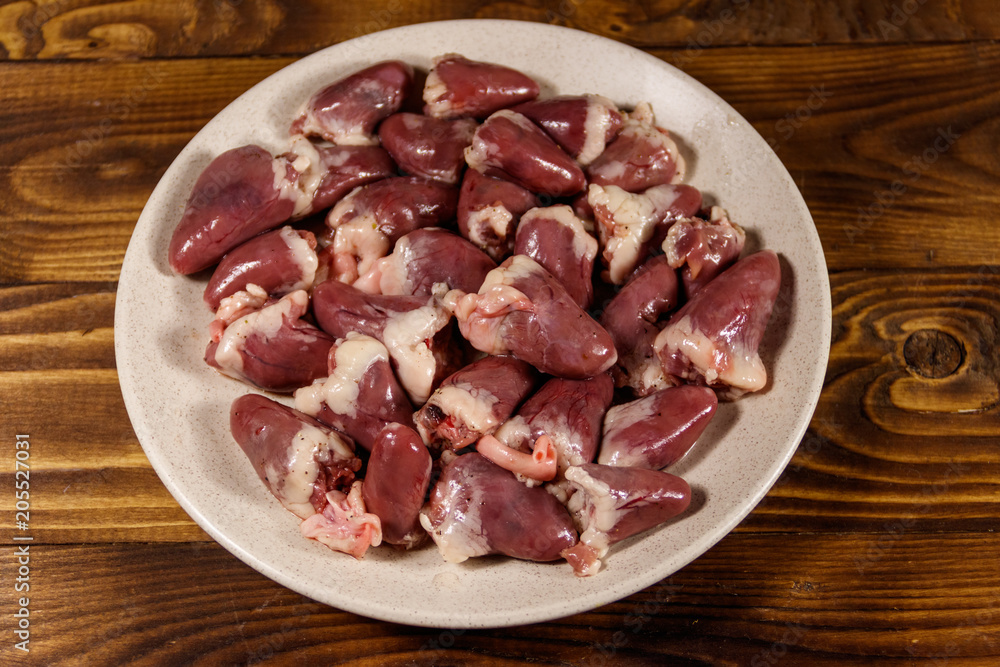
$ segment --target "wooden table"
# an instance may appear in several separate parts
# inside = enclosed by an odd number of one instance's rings
[[[991,0],[919,0],[835,2],[548,0],[489,2],[207,0],[200,2],[57,0],[0,3],[0,415],[3,579],[0,588],[0,663],[52,665],[277,663],[428,664],[863,664],[1000,665],[1000,362],[1000,223],[1000,16]],[[730,536],[665,582],[616,603],[552,623],[497,630],[420,629],[374,621],[313,602],[264,578],[216,544],[179,508],[149,465],[126,416],[115,370],[112,316],[120,264],[139,212],[160,176],[191,136],[232,99],[270,73],[320,48],[372,31],[421,21],[473,17],[511,18],[563,24],[632,44],[689,72],[735,106],[775,148],[808,201],[823,241],[833,290],[833,342],[826,384],[810,428],[784,475],[760,505]],[[20,532],[15,524],[16,455],[22,434],[30,443],[30,528]],[[15,648],[20,597],[29,597],[30,654]],[[30,592],[17,592],[16,576],[29,544]]]

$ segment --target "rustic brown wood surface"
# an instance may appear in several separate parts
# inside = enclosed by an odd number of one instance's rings
[[[492,2],[180,0],[0,2],[0,451],[0,664],[64,665],[175,664],[447,664],[998,665],[1000,661],[1000,334],[1000,141],[1000,16],[991,0],[666,1],[554,0]],[[263,577],[218,546],[177,505],[147,462],[126,414],[115,368],[113,318],[118,275],[131,231],[154,185],[186,142],[218,111],[257,81],[314,50],[383,28],[450,18],[511,18],[567,25],[635,45],[693,75],[731,103],[774,147],[802,191],[816,221],[831,275],[834,338],[824,389],[809,430],[789,466],[765,499],[732,534],[671,578],[617,603],[561,620],[517,628],[469,631],[413,628],[367,619],[308,600]],[[16,592],[15,443],[20,432],[31,438],[31,595]],[[30,596],[31,653],[15,649],[18,597]]]

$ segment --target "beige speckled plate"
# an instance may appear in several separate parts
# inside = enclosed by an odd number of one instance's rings
[[[762,498],[780,474],[805,431],[818,398],[826,366],[830,340],[831,306],[826,266],[814,223],[790,176],[762,138],[729,105],[689,76],[635,49],[585,33],[539,24],[475,20],[422,24],[375,33],[325,49],[274,74],[244,94],[204,127],[178,156],[152,194],[135,228],[121,272],[115,321],[117,366],[127,409],[140,442],[164,484],[198,524],[235,555],[270,578],[308,597],[363,615],[406,624],[457,628],[505,626],[543,621],[587,610],[637,592],[683,567],[725,536]],[[782,259],[783,288],[762,349],[772,379],[766,392],[724,406],[692,452],[671,470],[687,478],[694,490],[693,508],[680,519],[614,546],[600,575],[578,580],[565,563],[537,564],[494,557],[446,565],[432,546],[409,554],[377,547],[360,562],[300,537],[297,520],[266,491],[228,431],[228,407],[247,388],[210,370],[202,360],[211,316],[200,298],[205,283],[171,274],[166,262],[166,246],[196,177],[215,154],[250,142],[276,149],[300,104],[318,87],[380,59],[399,58],[426,69],[433,56],[449,52],[501,63],[532,74],[551,93],[600,93],[627,107],[646,100],[689,153],[689,180],[748,229],[748,248],[773,248]]]

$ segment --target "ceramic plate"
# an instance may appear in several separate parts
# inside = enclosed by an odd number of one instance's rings
[[[240,559],[272,579],[308,597],[364,616],[413,625],[459,628],[508,626],[543,621],[595,608],[646,588],[691,562],[729,532],[759,502],[785,467],[807,427],[822,385],[830,341],[831,306],[825,261],[814,223],[790,176],[763,139],[729,105],[689,76],[653,57],[618,43],[581,32],[541,24],[474,20],[415,25],[367,35],[320,51],[270,76],[233,102],[199,132],[178,156],[153,192],[135,228],[121,272],[115,322],[118,371],[128,413],[147,457],[170,492],[199,525]],[[648,100],[659,122],[677,137],[688,159],[690,181],[748,230],[748,250],[771,248],[779,253],[784,274],[782,290],[761,351],[771,377],[766,391],[723,406],[689,455],[670,470],[688,480],[693,489],[692,508],[678,520],[613,547],[599,576],[581,579],[564,563],[540,564],[490,557],[459,564],[444,563],[433,546],[409,553],[376,547],[359,562],[300,536],[297,518],[282,508],[261,483],[227,429],[229,405],[249,388],[217,374],[202,361],[211,316],[201,299],[205,281],[173,275],[167,265],[167,244],[196,178],[213,157],[230,148],[254,142],[274,151],[284,141],[290,120],[315,89],[381,59],[401,59],[426,70],[434,56],[452,52],[517,68],[538,79],[544,94],[601,93],[626,108]]]

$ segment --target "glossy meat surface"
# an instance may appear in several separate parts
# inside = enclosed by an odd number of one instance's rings
[[[444,468],[440,478],[434,486],[427,506],[422,510],[420,520],[447,562],[460,563],[469,558],[491,554],[502,554],[516,558],[537,561],[557,560],[561,551],[573,546],[577,536],[570,514],[554,497],[541,487],[528,487],[517,480],[514,474],[497,466],[476,453],[470,453],[458,457]]]
[[[596,464],[586,464],[568,469],[565,476],[575,490],[567,504],[580,531],[580,543],[562,553],[573,566],[576,573],[581,576],[595,575],[600,567],[600,558],[606,555],[610,545],[659,525],[683,512],[690,505],[691,493],[689,485],[681,478],[666,472],[636,468],[613,467]]]
[[[371,294],[431,296],[435,285],[442,283],[449,289],[458,289],[470,292],[477,291],[490,271],[496,268],[496,264],[488,255],[460,236],[441,228],[422,228],[409,233],[398,240],[391,254],[376,261],[371,270],[356,281],[353,286]]]
[[[681,182],[684,176],[685,166],[676,144],[668,133],[654,126],[650,117],[637,120],[633,117],[628,120],[619,134],[587,168],[588,179],[590,183],[606,186],[616,185],[629,192],[640,192],[655,186]]]
[[[382,541],[402,549],[417,548],[430,535],[447,562],[495,553],[544,562],[564,557],[580,577],[596,573],[611,545],[677,516],[690,504],[691,490],[683,480],[663,472],[696,446],[719,403],[767,385],[758,349],[781,277],[776,256],[765,252],[738,263],[746,235],[721,208],[704,209],[700,190],[682,183],[686,167],[678,141],[657,124],[646,102],[627,112],[600,95],[564,95],[539,99],[539,83],[515,70],[450,54],[435,59],[424,88],[425,114],[414,113],[413,68],[399,60],[378,63],[316,91],[282,137],[225,153],[200,176],[170,249],[171,268],[188,272],[219,264],[204,294],[215,313],[205,360],[222,372],[271,391],[294,392],[294,409],[258,396],[231,414],[232,431],[271,493],[301,517],[301,534],[358,558]],[[276,230],[330,207],[325,230],[319,216]]]
[[[631,274],[652,252],[660,247],[671,225],[679,218],[691,216],[701,208],[702,200],[701,193],[695,188],[685,185],[660,185],[639,193],[631,193],[617,186],[603,186],[591,183],[588,190],[588,201],[594,212],[598,233],[602,248],[602,260],[606,268],[601,277],[617,286],[626,282]]]
[[[168,251],[169,265],[177,273],[187,275],[214,265],[228,252],[259,233],[273,228],[289,219],[295,210],[294,201],[281,195],[280,179],[298,176],[294,170],[259,146],[249,145],[227,151],[215,158],[200,175],[193,188],[182,216],[172,235]]]
[[[401,61],[385,61],[356,72],[317,91],[309,100],[300,114],[291,125],[290,131],[292,135],[319,136],[338,145],[376,145],[377,141],[374,132],[379,121],[398,111],[412,86],[413,70],[410,65]]]
[[[316,156],[311,159],[318,159],[318,168],[310,176],[313,180],[311,185],[315,187],[308,209],[309,213],[321,211],[329,208],[356,187],[396,175],[396,164],[384,148],[377,146],[329,146],[315,145]],[[293,152],[288,158],[298,160],[301,156]]]
[[[233,436],[268,489],[287,509],[304,519],[325,507],[327,491],[348,489],[361,465],[361,460],[356,457],[351,441],[327,426],[302,413],[261,395],[249,394],[234,400],[230,410],[230,429]]]
[[[605,416],[598,463],[612,466],[645,468],[659,470],[671,465],[683,457],[705,430],[714,415],[718,402],[715,392],[705,387],[683,385],[664,389],[640,399],[612,407]]]
[[[380,431],[374,442],[366,469],[363,496],[367,510],[380,517],[383,541],[408,549],[418,546],[426,540],[427,534],[420,525],[419,513],[424,503],[431,481],[432,461],[430,454],[418,435],[413,429],[401,424],[389,424]]]
[[[493,114],[477,128],[470,147],[466,151],[466,161],[470,167],[488,175],[497,175],[512,181],[535,193],[550,197],[558,197],[572,195],[583,190],[586,184],[585,175],[575,160],[564,152],[547,134],[526,117],[513,111],[505,109]]]
[[[612,101],[600,95],[564,95],[523,103],[512,109],[526,116],[545,131],[553,140],[580,164],[586,166],[604,152],[607,143],[615,138],[623,123],[623,115]]]
[[[577,304],[584,309],[589,309],[593,301],[593,269],[598,250],[598,241],[585,229],[584,222],[577,217],[569,205],[558,205],[532,209],[522,216],[516,232],[514,254],[530,256],[558,280]]]
[[[343,282],[352,282],[370,270],[378,259],[387,255],[395,242],[402,236],[420,228],[443,225],[455,217],[458,197],[458,189],[439,182],[417,177],[398,177],[380,180],[357,189],[340,201],[329,213],[326,222],[333,236],[333,267],[335,277]]]
[[[519,408],[516,414],[504,423],[496,432],[495,437],[510,448],[525,452],[530,451],[539,437],[548,436],[557,452],[557,468],[562,473],[570,466],[592,462],[597,454],[601,436],[604,416],[612,402],[614,385],[609,374],[601,374],[587,380],[550,379]]]
[[[600,323],[611,335],[618,353],[618,359],[611,372],[619,387],[629,387],[638,395],[643,396],[672,384],[664,375],[658,358],[653,349],[653,343],[660,330],[659,321],[679,306],[679,289],[676,271],[669,265],[666,256],[658,255],[649,259],[634,273],[632,277],[605,306],[600,317]]]
[[[484,435],[492,433],[509,417],[534,388],[538,381],[537,373],[529,364],[509,356],[489,356],[472,363],[447,377],[414,416],[417,428],[424,442],[436,449],[446,448],[459,449],[471,444]]]
[[[531,364],[540,371],[560,377],[583,379],[605,372],[616,362],[617,354],[611,336],[578,305],[555,278],[535,261],[523,255],[514,255],[489,274],[478,294],[449,295],[449,299],[457,296],[454,312],[463,335],[475,348],[488,354],[511,354]]]
[[[312,298],[314,315],[321,328],[335,338],[345,338],[351,331],[370,336],[384,344],[389,353],[395,373],[413,403],[417,405],[424,403],[437,383],[455,369],[458,362],[451,349],[451,311],[433,297],[371,295],[336,280],[327,280],[314,289]]]
[[[693,383],[706,385],[718,390],[721,397],[731,399],[763,388],[767,381],[767,372],[757,351],[780,288],[780,265],[776,254],[768,249],[742,259],[699,290],[671,319],[655,340],[654,347],[665,373]]]
[[[335,342],[328,355],[328,376],[295,391],[295,405],[297,409],[347,434],[365,449],[370,451],[379,432],[389,423],[412,425],[413,408],[391,368],[389,353],[381,342],[369,336],[353,332]]]
[[[672,225],[661,247],[672,267],[680,269],[686,296],[691,296],[737,260],[743,249],[746,236],[742,228],[730,221],[725,211],[718,207],[712,207],[710,221],[699,218],[683,218]]]
[[[483,61],[474,61],[457,54],[447,54],[434,59],[432,68],[427,78],[423,92],[424,111],[427,115],[438,118],[452,118],[469,117],[481,119],[500,109],[535,98],[539,93],[539,86],[533,79],[514,69]]]
[[[245,381],[262,389],[278,392],[290,392],[326,375],[327,356],[333,343],[331,336],[302,319],[308,308],[308,295],[300,289],[257,311],[238,317],[225,328],[220,338],[209,343],[205,355],[206,363],[231,377]]]
[[[470,143],[478,123],[472,119],[447,120],[411,113],[399,113],[391,116],[380,124],[378,134],[382,145],[404,173],[436,180],[452,185],[458,185],[465,165],[464,150]]]
[[[279,297],[296,290],[311,288],[318,268],[315,237],[311,232],[294,230],[288,226],[281,229],[265,233],[246,242],[226,254],[213,273],[204,292],[204,299],[207,305],[214,310],[218,308],[222,299],[240,291],[246,290],[248,284],[255,284],[273,297]]]

